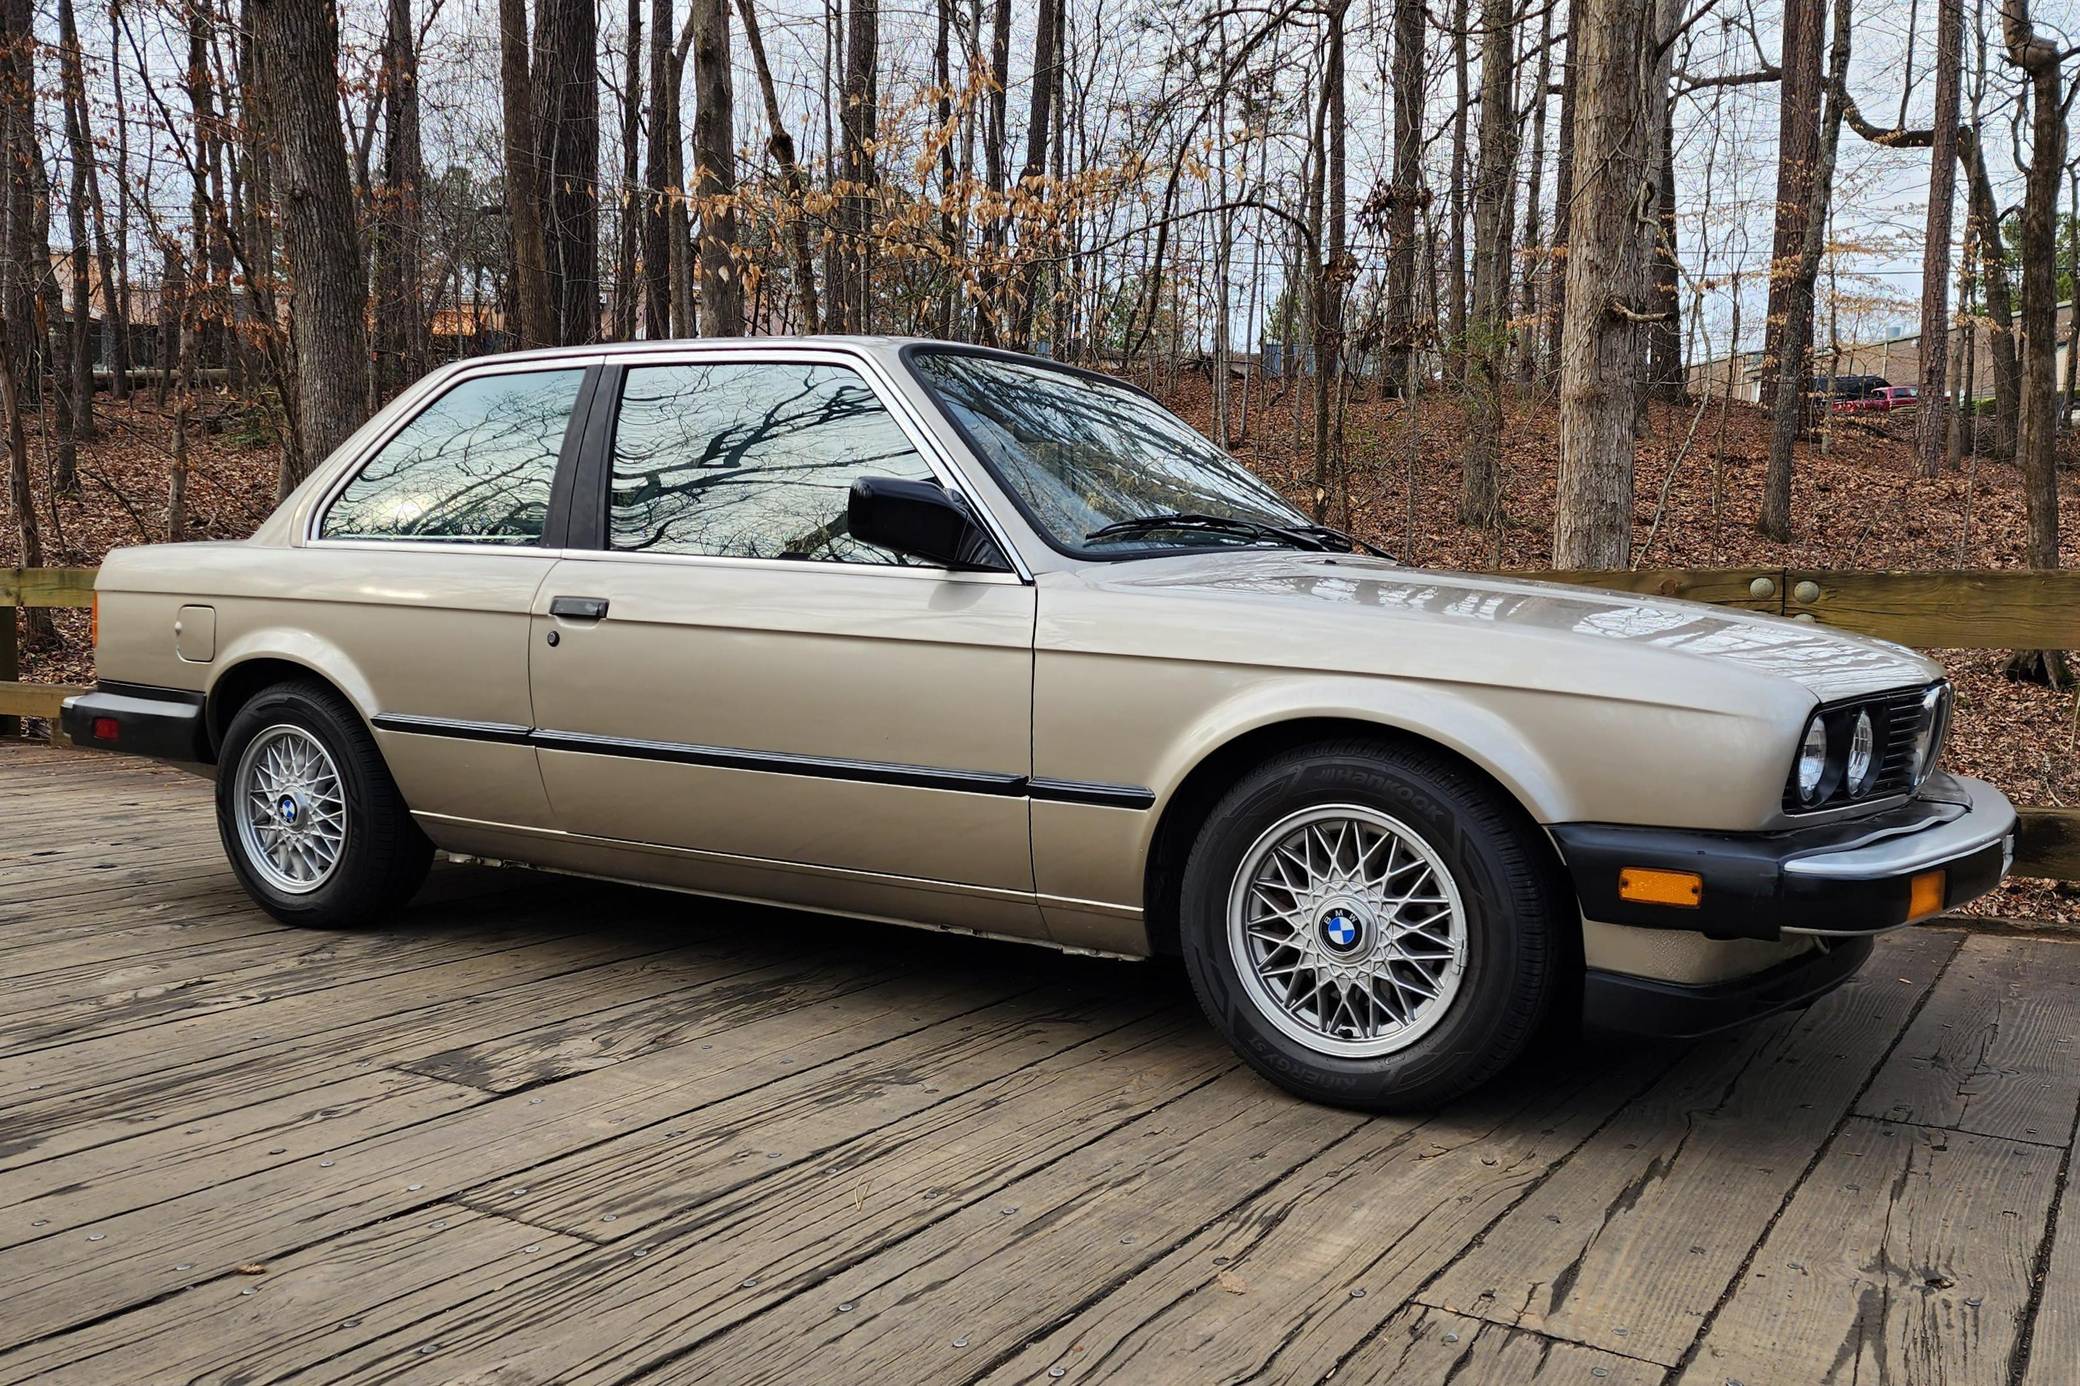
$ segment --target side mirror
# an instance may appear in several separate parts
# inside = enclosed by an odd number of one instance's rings
[[[943,567],[968,570],[1007,571],[1010,566],[992,539],[961,502],[937,483],[865,476],[853,482],[848,499],[848,531],[856,540]]]

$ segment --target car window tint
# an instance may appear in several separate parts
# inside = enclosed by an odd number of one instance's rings
[[[418,414],[367,462],[329,508],[320,530],[323,538],[531,545],[541,541],[560,447],[584,375],[581,368],[478,376],[456,384]]]
[[[811,363],[719,363],[632,367],[626,374],[615,435],[609,530],[612,549],[639,552],[893,564],[905,561],[895,553],[854,540],[846,530],[848,493],[853,482],[864,475],[928,481],[933,474],[859,374],[844,367]]]

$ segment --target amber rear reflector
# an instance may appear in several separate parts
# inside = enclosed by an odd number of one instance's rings
[[[1920,872],[1910,879],[1909,919],[1920,919],[1940,913],[1943,907],[1946,890],[1946,872],[1941,869]]]
[[[1622,899],[1635,902],[1689,908],[1696,908],[1701,904],[1702,878],[1697,873],[1643,868],[1623,868],[1619,876],[1619,894]]]

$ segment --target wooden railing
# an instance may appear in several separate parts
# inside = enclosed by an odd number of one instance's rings
[[[18,625],[12,607],[83,608],[92,606],[95,568],[9,568],[0,570],[0,736],[19,735],[19,718],[32,717],[50,719],[53,740],[62,740],[55,724],[61,701],[83,689],[70,685],[19,682]]]
[[[1809,620],[1926,649],[2080,649],[2080,572],[1982,571],[1879,572],[1809,570],[1779,567],[1693,570],[1544,571],[1519,576],[1733,606]],[[53,569],[0,569],[0,719],[0,733],[15,734],[17,717],[55,718],[62,699],[80,690],[71,686],[17,682],[16,623],[7,607],[78,607],[91,605],[94,568]],[[2080,810],[2025,806],[2018,850],[2019,874],[2080,881]]]

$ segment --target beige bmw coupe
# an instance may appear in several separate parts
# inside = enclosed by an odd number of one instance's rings
[[[1433,1105],[1484,1081],[1518,1056],[1549,1019],[1691,1036],[1811,1001],[1855,972],[1877,933],[1937,914],[1993,887],[2010,863],[2016,814],[1994,787],[1937,770],[1950,696],[1936,666],[1905,649],[1772,617],[1502,578],[1412,570],[1306,517],[1145,394],[1108,377],[1007,353],[924,342],[818,339],[640,344],[476,359],[434,372],[362,427],[247,540],[114,552],[98,578],[98,689],[67,702],[63,726],[80,744],[214,766],[222,841],[244,888],[280,920],[325,928],[376,924],[412,897],[434,852],[1124,956],[1180,954],[1208,1017],[1257,1070],[1306,1098],[1372,1109]]]

